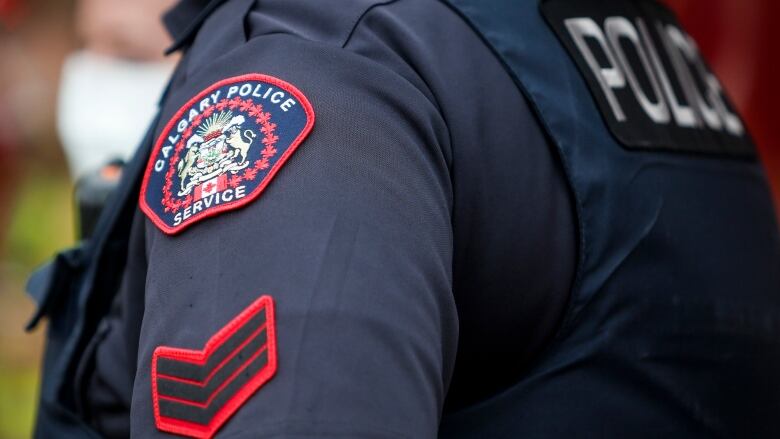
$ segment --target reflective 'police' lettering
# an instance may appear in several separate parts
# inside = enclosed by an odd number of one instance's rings
[[[744,155],[753,155],[754,148],[742,122],[726,96],[719,81],[706,65],[693,39],[681,29],[670,12],[652,0],[620,1],[616,0],[547,0],[542,3],[542,11],[580,69],[611,131],[624,147]]]

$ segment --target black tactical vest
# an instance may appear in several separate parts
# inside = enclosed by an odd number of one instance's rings
[[[745,128],[715,78],[702,61],[695,44],[666,9],[651,1],[515,0],[449,0],[449,4],[465,18],[496,53],[525,94],[560,154],[574,195],[579,226],[579,267],[562,330],[530,371],[510,389],[474,407],[444,416],[440,438],[539,438],[780,437],[780,239],[765,178]]]

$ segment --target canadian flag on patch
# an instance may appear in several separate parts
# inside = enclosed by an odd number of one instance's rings
[[[206,181],[195,187],[194,196],[194,200],[199,200],[224,190],[227,188],[227,176],[223,174]]]

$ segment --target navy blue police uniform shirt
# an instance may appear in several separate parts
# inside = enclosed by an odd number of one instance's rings
[[[112,313],[103,320],[81,365],[80,410],[96,430],[109,437],[270,437],[436,438],[441,414],[478,403],[515,382],[558,328],[575,269],[576,239],[572,202],[558,159],[523,96],[495,56],[458,14],[438,2],[413,0],[369,1],[237,0],[210,2],[183,0],[164,19],[185,53],[164,100],[132,230],[128,260]]]

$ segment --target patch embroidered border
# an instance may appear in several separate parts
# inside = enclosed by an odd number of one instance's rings
[[[277,355],[273,298],[266,295],[258,299],[209,339],[202,351],[160,346],[153,353],[151,381],[155,422],[158,430],[198,438],[211,438],[220,428],[250,397],[273,377],[277,368]]]
[[[259,197],[278,171],[311,131],[315,120],[313,108],[305,96],[291,84],[271,76],[260,74],[248,74],[221,80],[199,93],[180,108],[161,131],[147,165],[139,197],[140,208],[154,224],[167,234],[176,234],[198,221],[245,205]]]

